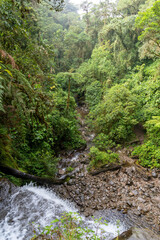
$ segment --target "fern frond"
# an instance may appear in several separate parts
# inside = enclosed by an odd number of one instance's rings
[[[151,124],[158,128],[160,128],[160,116],[153,116],[151,120],[147,121],[147,124]]]
[[[12,66],[12,68],[18,69],[18,67],[14,59],[10,54],[5,51],[1,49],[0,50],[0,55],[2,59],[6,60],[10,61],[9,62]]]

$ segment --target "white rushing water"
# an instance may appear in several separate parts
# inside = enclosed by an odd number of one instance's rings
[[[73,204],[66,200],[63,200],[59,197],[52,191],[46,188],[42,187],[37,187],[30,184],[17,189],[16,193],[15,193],[10,197],[9,202],[4,208],[6,208],[6,213],[3,219],[1,217],[0,224],[0,240],[29,240],[33,235],[33,222],[42,226],[45,226],[51,223],[50,222],[56,218],[60,218],[61,214],[65,212],[76,212],[78,211]],[[101,226],[106,232],[104,239],[108,240],[111,239],[117,235],[117,228],[116,223],[109,223],[108,226],[103,225]],[[96,222],[83,218],[84,224],[93,230],[97,229],[96,228]],[[125,230],[122,224],[118,229],[121,233]]]

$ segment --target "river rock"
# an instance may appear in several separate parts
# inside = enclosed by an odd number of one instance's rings
[[[119,240],[152,240],[150,239],[155,240],[160,240],[160,236],[155,234],[155,233],[148,229],[134,228],[132,228],[127,231],[121,234],[118,238],[118,239]],[[117,238],[112,239],[115,240],[117,239]]]
[[[152,177],[156,178],[158,176],[156,172],[154,171],[152,171]]]
[[[6,217],[8,210],[9,206],[8,202],[9,203],[10,196],[19,188],[14,186],[16,185],[13,184],[8,180],[4,178],[0,178],[0,221],[5,218],[5,215]]]
[[[7,199],[9,196],[10,195],[13,193],[14,193],[14,192],[17,187],[15,187],[15,185],[8,180],[4,178],[0,178],[0,201],[4,200],[8,200]]]

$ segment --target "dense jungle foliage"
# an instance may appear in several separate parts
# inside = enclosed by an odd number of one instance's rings
[[[96,134],[95,147],[91,149],[90,155],[101,156],[109,158],[109,154],[116,156],[110,151],[115,151],[116,147],[132,146],[132,155],[137,156],[141,165],[147,167],[160,167],[160,51],[160,0],[119,0],[115,3],[105,0],[98,4],[93,4],[85,0],[81,6],[83,10],[83,18],[78,13],[78,9],[67,0],[64,7],[62,1],[42,1],[0,0],[0,150],[0,164],[10,166],[38,176],[51,176],[55,174],[59,153],[63,150],[75,149],[80,147],[85,143],[78,130],[78,124],[76,106],[86,104],[89,110],[88,123],[90,127]]]

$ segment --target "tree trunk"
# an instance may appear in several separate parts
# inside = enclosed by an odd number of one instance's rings
[[[70,99],[70,90],[71,84],[70,80],[71,82],[71,77],[69,75],[69,79],[68,82],[69,80],[68,85],[68,92],[67,105],[67,109],[69,109]]]
[[[63,184],[65,181],[65,179],[57,179],[47,178],[39,177],[25,173],[7,166],[0,166],[0,171],[8,175],[12,175],[12,176],[26,180],[28,180],[43,184],[58,185]]]

